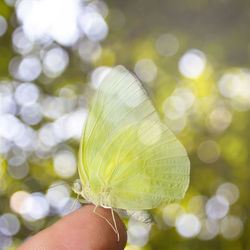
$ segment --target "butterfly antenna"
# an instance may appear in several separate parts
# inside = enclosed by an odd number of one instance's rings
[[[106,221],[116,234],[117,235],[117,239],[119,242],[119,233],[117,229],[116,223],[113,216],[113,212],[112,215],[115,225],[115,228],[110,221],[105,217],[96,211],[97,207],[98,208],[97,204],[93,211],[94,213]]]

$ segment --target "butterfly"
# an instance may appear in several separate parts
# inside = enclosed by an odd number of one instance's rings
[[[114,225],[100,214],[97,214],[105,219],[117,234],[119,241],[119,234],[114,217],[113,209],[136,217],[143,221],[148,221],[146,211],[182,199],[189,185],[190,162],[184,147],[161,119],[141,83],[135,76],[122,66],[115,66],[104,78],[98,88],[94,97],[80,142],[78,171],[80,178],[73,184],[73,190],[87,202],[92,203],[96,206],[94,212],[98,206],[111,209]]]

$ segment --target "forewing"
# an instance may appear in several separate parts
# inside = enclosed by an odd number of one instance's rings
[[[79,173],[84,185],[89,184],[94,191],[98,192],[102,187],[110,171],[112,171],[112,166],[107,166],[106,162],[107,158],[111,157],[114,158],[116,152],[113,152],[109,149],[111,142],[120,130],[129,125],[134,124],[151,114],[154,110],[145,93],[137,79],[122,66],[117,66],[107,75],[100,85],[94,98],[88,116],[80,145],[79,160]],[[145,105],[145,109],[141,111],[142,105]]]

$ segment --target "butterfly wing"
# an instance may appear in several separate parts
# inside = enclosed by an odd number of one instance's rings
[[[95,194],[101,193],[105,190],[108,197],[109,206],[116,208],[127,209],[150,209],[171,201],[175,201],[183,198],[189,182],[189,160],[185,149],[172,133],[160,119],[153,105],[138,80],[122,66],[117,66],[107,75],[101,84],[93,101],[92,109],[90,110],[80,148],[80,164],[79,171],[83,184],[88,184]]]

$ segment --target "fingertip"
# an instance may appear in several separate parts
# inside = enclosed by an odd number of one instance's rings
[[[66,216],[48,228],[42,231],[23,244],[18,250],[27,249],[38,249],[37,246],[47,249],[96,249],[96,250],[101,249],[124,249],[127,241],[127,234],[125,225],[115,212],[115,218],[120,237],[120,241],[117,241],[117,235],[105,220],[93,212],[95,207],[92,205],[87,205]],[[99,206],[96,211],[109,220],[113,224],[112,214],[110,209],[105,209]]]

